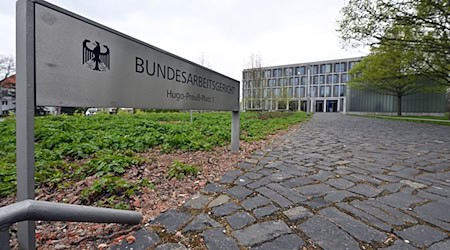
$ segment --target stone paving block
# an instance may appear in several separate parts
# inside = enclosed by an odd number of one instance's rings
[[[305,233],[314,243],[318,244],[321,248],[326,249],[338,249],[359,250],[359,246],[357,242],[349,235],[345,232],[340,229],[335,225],[331,222],[323,218],[317,217],[319,216],[315,216],[300,225],[299,224],[299,229]]]
[[[273,182],[280,182],[287,179],[294,177],[293,175],[283,172],[276,172],[272,174],[267,176],[268,179]]]
[[[329,202],[328,202],[321,197],[315,197],[313,198],[305,201],[300,204],[306,205],[314,209],[319,209],[323,207],[325,207],[329,205]]]
[[[256,221],[256,219],[252,216],[246,212],[238,212],[234,214],[226,217],[226,218],[232,229],[237,230],[235,229],[240,229]]]
[[[418,214],[424,214],[439,220],[450,223],[450,205],[437,201],[438,202],[434,202],[430,203],[414,208],[414,212]]]
[[[185,246],[179,243],[168,243],[160,245],[154,250],[188,250]]]
[[[285,198],[276,192],[266,187],[262,187],[255,190],[258,192],[275,203],[284,208],[293,205],[293,203],[289,200]]]
[[[254,246],[262,243],[276,238],[282,235],[292,233],[291,229],[286,225],[284,221],[280,220],[276,221],[269,221],[255,224],[240,230],[234,231],[233,234],[234,238],[236,238],[239,243],[245,246]]]
[[[137,239],[131,244],[127,244],[129,243],[125,240],[122,240],[121,244],[117,245],[111,247],[111,250],[122,250],[143,249],[147,249],[158,244],[160,242],[160,238],[157,234],[146,229],[141,229],[136,232],[135,232],[133,236]]]
[[[300,193],[293,190],[285,187],[281,185],[278,183],[271,183],[266,186],[273,190],[282,195],[283,196],[296,204],[298,203],[306,200],[306,197],[301,194]]]
[[[355,185],[356,184],[348,180],[342,178],[339,178],[335,179],[330,179],[325,183],[335,188],[340,189],[347,189]]]
[[[225,216],[233,213],[241,208],[240,206],[233,202],[230,202],[225,204],[212,208],[212,213],[216,216]]]
[[[403,221],[404,224],[416,224],[417,222],[417,220],[413,218],[409,215],[396,209],[389,206],[383,203],[373,200],[367,200],[362,202],[371,206],[376,207],[381,209],[388,214],[393,216],[402,221]]]
[[[405,229],[401,231],[395,231],[394,233],[404,240],[408,240],[414,245],[421,248],[428,247],[434,243],[442,240],[447,237],[447,234],[432,228],[428,226],[422,225],[415,225],[415,226]]]
[[[281,185],[282,185],[288,188],[293,188],[300,187],[305,185],[312,184],[314,181],[312,179],[305,177],[298,177],[296,178],[292,178],[282,182]]]
[[[230,184],[234,182],[237,178],[238,176],[242,174],[242,171],[238,170],[231,170],[227,172],[221,177],[221,178],[220,182],[226,184]]]
[[[204,232],[202,234],[206,246],[208,250],[238,250],[240,249],[236,241],[224,233],[224,229],[218,228],[220,229],[211,229]]]
[[[313,215],[308,209],[302,206],[297,206],[299,207],[294,207],[283,212],[284,215],[287,216],[290,221],[294,221],[305,218],[305,217],[309,217]]]
[[[231,195],[233,197],[239,200],[243,200],[244,199],[251,194],[252,194],[252,191],[244,187],[239,186],[235,186],[227,190],[227,193]]]
[[[363,223],[340,211],[335,208],[326,208],[319,211],[319,214],[331,221],[335,224],[358,240],[369,243],[378,242],[382,242],[387,239],[387,236],[383,233],[371,227],[370,227]]]
[[[240,176],[232,183],[239,186],[245,186],[252,183],[254,181],[245,176]]]
[[[304,245],[305,244],[303,240],[297,235],[293,234],[288,234],[280,236],[272,241],[264,243],[261,245],[250,249],[259,250],[294,250],[301,249]]]
[[[428,250],[437,250],[450,249],[450,240],[446,240],[446,241],[441,242],[433,244],[433,245],[428,248]]]
[[[262,168],[264,169],[259,170],[257,173],[261,174],[265,176],[271,175],[274,171],[274,170],[266,168]]]
[[[371,206],[364,202],[355,200],[350,204],[357,208],[376,217],[381,220],[391,225],[402,226],[400,225],[406,224],[401,220],[389,214],[377,207]]]
[[[265,177],[266,178],[262,178],[247,185],[247,187],[253,190],[259,188],[268,184],[272,182],[271,181]]]
[[[192,218],[192,215],[187,213],[178,211],[174,209],[170,209],[157,217],[150,223],[153,224],[159,224],[163,226],[167,231],[171,233],[175,233],[183,225]]]
[[[382,249],[384,250],[414,250],[419,249],[409,244],[404,242],[403,240],[399,239],[397,240],[396,240],[392,246],[385,248]]]
[[[355,207],[345,203],[338,203],[337,206],[342,209],[354,215],[362,221],[369,224],[374,227],[378,228],[384,231],[388,231],[388,232],[392,230],[392,226],[377,218],[366,212],[356,208]]]
[[[337,190],[329,193],[324,197],[325,201],[330,202],[342,202],[344,199],[352,197],[361,197],[360,195],[344,190]]]
[[[335,189],[327,185],[323,184],[312,184],[314,185],[309,185],[293,189],[295,190],[306,196],[321,196],[325,195],[330,192],[335,191]]]
[[[398,208],[404,209],[408,209],[412,204],[421,203],[425,201],[425,200],[417,196],[401,192],[400,192],[381,197],[378,197],[377,200],[383,203],[389,204],[391,206]]]
[[[213,227],[220,227],[221,225],[216,221],[212,219],[207,215],[202,213],[202,214],[197,215],[188,225],[183,228],[183,232],[200,231],[202,231],[208,228]]]
[[[271,201],[263,196],[262,195],[258,195],[254,197],[251,197],[241,202],[241,204],[244,208],[246,210],[252,210],[259,207],[264,206],[270,203],[271,203]]]
[[[419,170],[409,167],[403,169],[402,170],[390,173],[389,174],[389,175],[393,175],[399,177],[407,179],[414,176],[418,175],[420,172]]]
[[[391,193],[395,193],[399,191],[403,186],[405,186],[404,184],[398,183],[391,183],[387,184],[383,184],[379,186],[379,188],[385,190],[383,191],[387,191]]]
[[[378,185],[382,183],[384,181],[371,177],[370,175],[360,174],[352,174],[348,176],[350,176],[355,178],[359,180],[360,181],[362,181],[376,185]]]
[[[210,197],[205,195],[200,194],[196,194],[184,204],[184,207],[194,209],[201,209],[205,207],[209,201]]]
[[[376,196],[380,194],[383,190],[372,186],[367,184],[359,184],[347,190],[354,193],[360,194],[367,197],[371,198]]]
[[[329,179],[330,178],[334,177],[336,175],[333,173],[334,172],[321,170],[316,174],[308,176],[310,178],[321,181],[325,181]]]
[[[201,191],[209,193],[218,193],[222,192],[224,188],[220,185],[214,183],[210,183],[205,186],[205,188]]]
[[[260,174],[262,173],[253,172],[249,172],[247,173],[243,176],[250,178],[248,179],[256,180],[261,178],[265,175]]]
[[[373,174],[372,176],[378,179],[388,182],[398,182],[402,179],[391,175],[383,174]]]
[[[279,210],[277,207],[272,204],[269,205],[255,209],[253,212],[254,214],[258,219],[266,216],[270,216],[271,215]]]
[[[428,186],[421,183],[408,180],[401,180],[400,183],[407,185],[415,189],[427,188],[426,187]]]
[[[225,195],[221,195],[219,196],[210,202],[208,206],[210,208],[222,205],[229,202],[230,198],[229,196]]]

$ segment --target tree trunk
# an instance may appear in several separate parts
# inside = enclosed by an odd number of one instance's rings
[[[402,97],[401,95],[397,95],[397,114],[398,116],[402,116]]]

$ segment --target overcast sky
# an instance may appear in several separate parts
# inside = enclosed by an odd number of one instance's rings
[[[261,54],[263,66],[267,66],[360,56],[367,52],[360,50],[344,50],[339,41],[336,23],[340,10],[344,5],[345,0],[186,0],[47,0],[52,3],[126,34],[197,63],[203,54],[212,69],[240,81],[242,77],[242,69],[247,67],[250,53]],[[15,0],[1,0],[0,17],[0,28],[2,36],[0,40],[0,54],[15,55]]]

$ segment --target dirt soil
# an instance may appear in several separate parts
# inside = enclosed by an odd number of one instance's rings
[[[129,201],[132,210],[143,212],[144,217],[140,225],[130,226],[126,225],[67,222],[54,222],[36,221],[36,239],[37,249],[106,249],[124,239],[133,240],[132,234],[158,215],[170,208],[182,206],[189,197],[195,194],[209,183],[217,182],[224,173],[235,168],[236,164],[244,159],[254,152],[262,149],[272,143],[279,137],[298,126],[296,125],[287,130],[270,136],[265,140],[248,143],[242,141],[240,145],[241,151],[237,153],[231,153],[229,147],[220,147],[208,152],[203,151],[191,152],[177,152],[169,154],[163,154],[158,150],[151,150],[140,155],[152,160],[141,166],[134,166],[128,169],[124,175],[124,179],[136,180],[144,177],[156,186],[152,189],[145,187],[142,193]],[[67,189],[57,191],[45,188],[37,190],[37,200],[80,204],[80,195],[82,188],[92,182],[93,178],[88,178]],[[170,180],[166,179],[168,169],[174,160],[201,167],[201,172],[195,177],[187,177],[182,180],[174,178]],[[18,249],[17,242],[17,225],[11,227],[13,249]],[[15,195],[0,200],[0,207],[15,202]],[[89,205],[96,206],[95,202]]]

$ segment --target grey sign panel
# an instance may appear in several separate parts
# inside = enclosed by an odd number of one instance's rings
[[[42,1],[38,1],[35,5],[35,45],[36,77],[36,102],[38,106],[126,107],[143,108],[216,110],[239,111],[239,82],[223,75],[115,31],[66,11]]]

